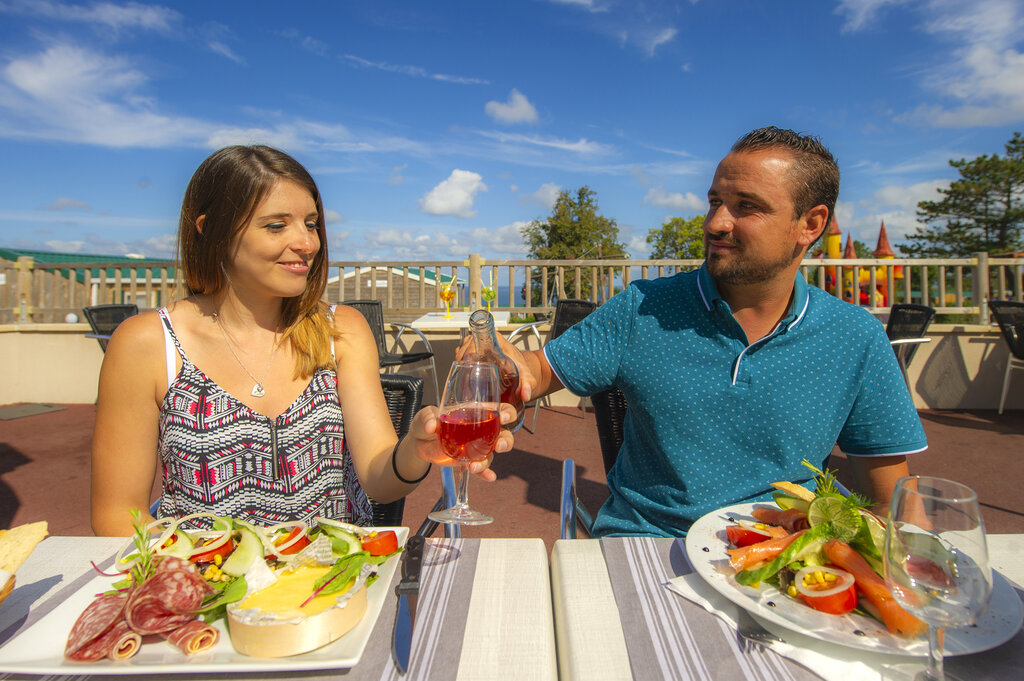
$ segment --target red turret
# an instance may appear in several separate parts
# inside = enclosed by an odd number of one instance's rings
[[[843,258],[846,259],[856,259],[857,255],[853,244],[852,235],[848,234],[845,248]]]
[[[883,219],[881,223],[878,239],[874,255],[877,258],[890,257],[894,257],[895,254],[888,239]]]

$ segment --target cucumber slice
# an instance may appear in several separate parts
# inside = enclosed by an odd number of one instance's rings
[[[249,530],[244,528],[240,530],[241,538],[235,549],[222,564],[221,569],[225,574],[237,577],[243,575],[257,559],[263,559],[264,553],[263,545],[258,536]]]
[[[339,556],[343,556],[362,551],[362,547],[360,539],[355,535],[335,527],[324,524],[319,528],[331,541],[333,553]]]

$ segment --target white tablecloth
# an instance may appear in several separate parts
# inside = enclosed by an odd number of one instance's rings
[[[540,539],[430,539],[418,610],[409,673],[401,678],[393,666],[390,650],[396,607],[391,596],[385,602],[360,663],[354,669],[250,676],[255,679],[280,678],[323,679],[336,678],[385,680],[447,679],[451,681],[518,680],[556,681],[557,666],[546,548]],[[34,616],[56,604],[78,585],[92,580],[90,560],[103,561],[124,545],[125,540],[89,537],[51,537],[44,541],[17,572],[17,587],[0,608],[0,647],[18,645],[17,635],[42,619]],[[449,552],[459,557],[443,568],[430,565],[432,552]],[[431,612],[436,610],[444,603],[444,616],[428,628]],[[174,681],[211,677],[185,674],[164,675]],[[88,666],[75,665],[68,674],[88,674]],[[0,679],[33,678],[0,674]],[[400,578],[397,569],[389,593]],[[232,681],[247,677],[232,674]],[[67,631],[53,633],[63,639]]]

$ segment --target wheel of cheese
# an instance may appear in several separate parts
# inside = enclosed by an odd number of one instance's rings
[[[281,580],[249,597],[240,604],[233,604],[228,607],[227,617],[230,639],[235,650],[244,655],[272,658],[295,655],[311,651],[335,641],[356,626],[365,614],[367,606],[367,588],[361,583],[351,592],[316,597],[311,605],[311,614],[305,614],[293,604],[285,605],[287,598],[282,599],[277,591],[288,590],[288,580]],[[257,597],[255,601],[247,600]]]

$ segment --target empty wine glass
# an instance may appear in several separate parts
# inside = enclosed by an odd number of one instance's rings
[[[944,680],[942,652],[938,632],[938,628],[957,628],[974,624],[987,605],[992,587],[983,520],[976,493],[965,485],[941,478],[925,476],[908,476],[898,480],[891,502],[885,538],[883,563],[886,581],[897,602],[928,625],[929,653],[928,667],[918,678],[939,681]]]
[[[500,393],[497,369],[491,362],[455,361],[452,365],[443,392],[438,420],[438,436],[442,449],[454,462],[456,502],[451,508],[431,512],[428,517],[438,522],[471,525],[481,525],[493,522],[493,518],[469,507],[468,496],[469,466],[471,462],[486,459],[494,449],[500,431]]]

